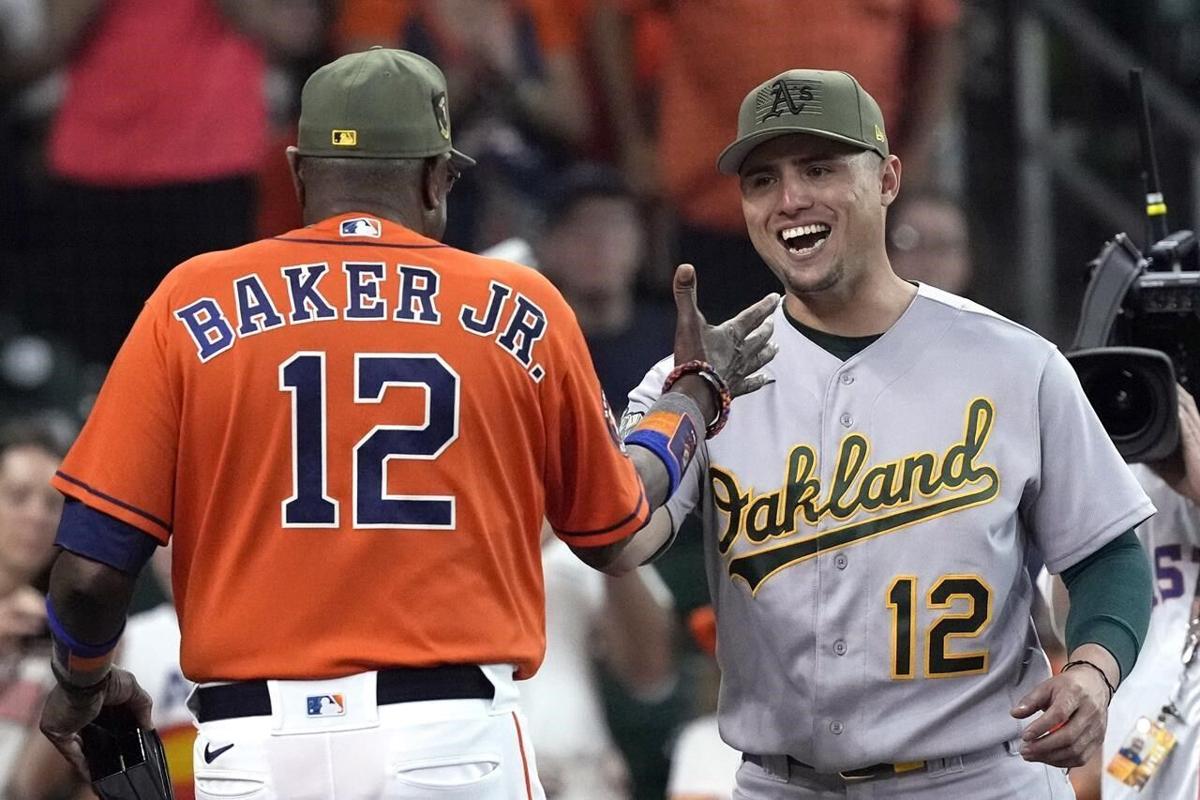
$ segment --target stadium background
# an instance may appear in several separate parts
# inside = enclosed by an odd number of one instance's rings
[[[812,31],[832,6],[825,0],[326,0],[247,0],[236,13],[227,0],[0,0],[0,421],[31,417],[48,423],[67,443],[83,420],[137,304],[126,269],[151,280],[193,252],[289,229],[300,224],[282,153],[293,135],[299,88],[312,69],[335,55],[378,42],[434,56],[450,79],[456,145],[481,161],[452,197],[449,243],[472,250],[526,245],[536,253],[572,190],[620,193],[638,210],[636,269],[589,287],[571,287],[572,272],[551,273],[585,320],[591,304],[621,304],[620,321],[595,328],[596,360],[616,411],[636,377],[669,347],[668,281],[678,256],[711,253],[708,269],[729,272],[723,240],[740,237],[677,182],[691,158],[711,170],[715,153],[664,153],[662,109],[668,125],[703,125],[710,112],[732,122],[735,106],[703,109],[714,66],[680,56],[711,45],[742,53],[761,78],[777,72],[769,54],[794,51],[793,66],[844,67],[857,73],[901,71],[900,84],[886,89],[894,151],[907,160],[906,143],[919,147],[889,239],[899,270],[962,292],[1065,346],[1073,330],[1090,258],[1118,230],[1145,244],[1136,120],[1125,75],[1130,67],[1145,67],[1171,229],[1200,226],[1200,4],[1187,0],[913,0],[846,0],[846,19],[825,41]],[[711,663],[685,633],[686,616],[707,602],[697,537],[685,536],[658,566],[676,601],[678,679],[669,695],[651,703],[636,701],[601,671],[612,731],[627,754],[639,798],[663,797],[673,733],[688,719],[711,710],[716,680]],[[211,98],[216,117],[170,112],[203,67],[179,63],[179,72],[109,72],[123,47],[187,53],[189,37],[226,37],[230,32],[190,29],[181,21],[202,12],[229,25],[244,52],[220,74],[237,96]],[[924,97],[918,65],[935,33],[953,44],[953,59],[940,62],[946,100]],[[148,47],[105,16],[143,12],[153,2],[163,39]],[[159,103],[92,140],[78,137],[101,130],[88,109],[118,106]],[[929,100],[927,131],[891,126]],[[700,293],[712,316],[724,316],[735,298],[706,296],[703,270]],[[136,602],[146,609],[162,599],[149,578]],[[70,96],[69,81],[89,81],[89,94]],[[565,230],[586,244],[587,219]],[[168,127],[194,124],[208,132],[207,139]],[[248,107],[246,92],[261,92],[261,112]],[[563,177],[592,174],[582,190]],[[173,227],[179,218],[192,221],[188,235]],[[724,19],[720,31],[695,26]],[[213,227],[211,241],[190,234]]]

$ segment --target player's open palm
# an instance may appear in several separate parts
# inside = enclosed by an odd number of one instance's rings
[[[759,372],[774,358],[778,348],[771,340],[773,329],[772,313],[779,301],[779,294],[771,293],[730,320],[717,326],[707,324],[697,305],[697,284],[694,266],[683,263],[676,269],[673,286],[677,315],[674,352],[675,364],[696,360],[707,361],[728,385],[731,394],[735,397],[755,391],[768,383],[768,378]]]
[[[1107,721],[1108,690],[1094,670],[1083,668],[1064,671],[1040,684],[1019,701],[1011,713],[1018,719],[1030,717],[1040,709],[1044,712],[1026,727],[1020,752],[1027,761],[1044,763],[1063,768],[1082,766],[1098,751],[1103,742]]]

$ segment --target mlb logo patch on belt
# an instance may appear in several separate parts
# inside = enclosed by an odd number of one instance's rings
[[[327,694],[307,697],[307,717],[342,716],[346,714],[344,695],[340,694]]]
[[[380,238],[381,234],[381,225],[379,221],[375,219],[363,217],[344,220],[340,224],[340,234],[342,237],[363,236],[375,238]]]

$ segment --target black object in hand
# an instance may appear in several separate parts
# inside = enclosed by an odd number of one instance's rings
[[[173,790],[161,741],[155,729],[141,729],[126,706],[105,706],[95,720],[81,731],[82,746],[94,789],[102,800],[174,800]]]

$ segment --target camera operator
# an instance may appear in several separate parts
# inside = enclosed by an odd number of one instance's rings
[[[1195,800],[1200,794],[1200,655],[1196,652],[1200,634],[1200,419],[1195,399],[1180,386],[1178,390],[1179,446],[1168,459],[1150,464],[1129,465],[1158,509],[1158,514],[1136,529],[1149,556],[1155,573],[1155,601],[1146,640],[1136,665],[1115,694],[1109,710],[1109,723],[1100,757],[1070,774],[1080,800],[1101,797],[1106,800],[1153,796],[1156,800]],[[1152,769],[1156,736],[1162,728],[1177,741],[1156,769]],[[1055,624],[1061,637],[1066,601],[1064,588],[1058,580],[1054,585]],[[1144,779],[1144,788],[1133,785]]]

